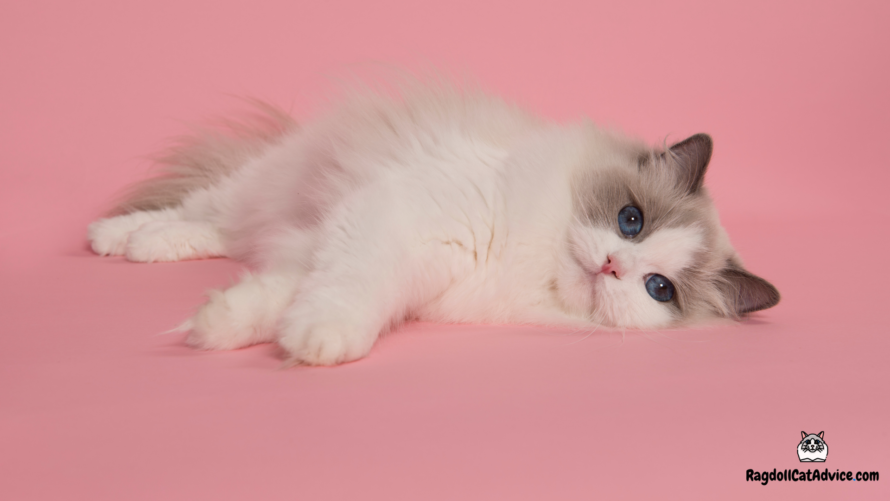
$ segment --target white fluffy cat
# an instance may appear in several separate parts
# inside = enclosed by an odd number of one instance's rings
[[[780,296],[773,286],[744,270],[722,227],[702,181],[712,151],[711,138],[701,133],[662,151],[587,123],[563,125],[544,121],[496,98],[443,85],[414,85],[393,97],[370,92],[351,96],[329,114],[300,128],[286,115],[265,104],[247,122],[229,123],[228,131],[206,131],[180,143],[161,159],[169,168],[162,176],[139,183],[114,213],[89,225],[90,245],[100,255],[123,255],[135,262],[170,261],[225,256],[248,262],[254,271],[228,290],[211,292],[210,299],[186,325],[188,345],[206,349],[233,349],[264,342],[278,342],[294,363],[329,365],[366,357],[380,333],[409,318],[436,322],[561,324],[631,328],[662,328],[714,318],[733,318],[777,304]]]

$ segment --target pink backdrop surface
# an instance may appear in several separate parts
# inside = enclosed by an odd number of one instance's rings
[[[268,2],[179,0],[144,2],[9,2],[0,9],[0,478],[0,499],[178,500],[327,499],[888,499],[890,481],[887,316],[890,287],[887,139],[890,135],[890,9],[887,2],[565,2]],[[380,341],[368,359],[341,367],[276,370],[281,362],[269,345],[225,353],[199,353],[183,347],[181,335],[157,335],[187,317],[208,288],[227,285],[240,266],[227,260],[145,265],[94,256],[86,249],[85,229],[123,185],[146,175],[145,156],[193,121],[233,109],[232,95],[252,95],[290,107],[298,117],[310,117],[336,75],[388,65],[412,69],[434,66],[475,77],[482,85],[559,121],[586,116],[657,142],[703,131],[715,137],[716,150],[707,180],[732,238],[751,269],[773,281],[784,295],[781,304],[738,326],[679,331],[579,334],[531,327],[410,325]],[[801,468],[795,449],[802,430],[826,433],[829,471],[880,471],[879,482],[745,482],[745,471]]]

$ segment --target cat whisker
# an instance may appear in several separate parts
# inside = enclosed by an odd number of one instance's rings
[[[587,339],[593,335],[598,329],[598,327],[594,327],[596,328],[591,329],[583,338],[573,341],[563,346],[570,346],[581,342]],[[580,329],[576,331],[572,334],[575,334],[582,331]]]
[[[652,332],[648,333],[644,333],[644,337],[649,340],[669,350],[674,353],[679,353],[679,352],[668,344],[662,343],[655,339],[652,338],[647,335]]]

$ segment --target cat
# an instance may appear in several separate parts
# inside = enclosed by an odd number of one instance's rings
[[[828,452],[827,443],[824,442],[824,431],[814,434],[808,434],[802,430],[802,439],[797,448],[798,456],[800,462],[825,462]]]
[[[651,329],[688,325],[712,319],[734,319],[775,305],[781,296],[771,284],[747,271],[729,241],[703,182],[712,152],[712,138],[700,133],[666,148],[650,148],[642,142],[587,122],[553,124],[487,93],[438,83],[405,85],[395,94],[367,90],[350,94],[326,114],[301,126],[285,113],[261,101],[246,121],[229,121],[227,130],[206,129],[178,143],[159,160],[168,167],[162,175],[138,183],[115,209],[89,226],[88,238],[94,252],[141,262],[175,261],[225,256],[245,262],[251,269],[234,287],[209,293],[209,301],[181,326],[190,347],[214,350],[233,349],[276,341],[293,364],[332,365],[360,359],[368,354],[380,334],[409,319],[446,323],[505,323]]]

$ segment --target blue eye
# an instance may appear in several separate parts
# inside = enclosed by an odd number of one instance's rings
[[[657,274],[653,274],[646,280],[646,289],[650,296],[657,301],[662,302],[670,301],[674,295],[674,286],[666,277]]]
[[[643,219],[641,211],[637,208],[633,206],[626,206],[618,213],[618,222],[621,233],[628,237],[634,237],[641,232],[643,225]]]

